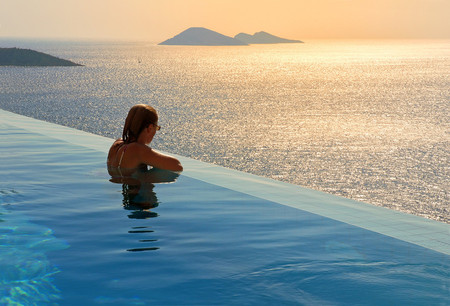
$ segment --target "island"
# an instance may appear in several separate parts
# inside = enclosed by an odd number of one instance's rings
[[[28,49],[12,48],[0,48],[0,66],[82,66],[82,65],[66,60],[55,57],[48,54]]]
[[[269,44],[290,43],[303,43],[302,41],[298,40],[293,40],[281,38],[268,33],[263,31],[259,31],[252,35],[244,33],[240,33],[235,36],[234,38],[246,43],[247,44]]]
[[[188,29],[173,37],[158,44],[161,45],[181,45],[204,46],[227,46],[248,45],[248,44],[239,40],[219,33],[202,27],[192,27]]]
[[[158,44],[161,45],[180,45],[203,46],[237,46],[253,44],[270,44],[293,43],[302,43],[304,41],[287,39],[279,37],[263,31],[257,32],[252,35],[244,33],[239,33],[233,38],[202,27],[192,27],[177,35]]]

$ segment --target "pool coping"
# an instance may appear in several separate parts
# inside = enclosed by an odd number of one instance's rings
[[[291,184],[203,162],[171,153],[180,160],[184,168],[182,175],[259,198],[263,199],[319,215],[411,243],[445,254],[450,256],[450,225],[448,224],[401,212],[337,196]],[[32,134],[41,134],[70,143],[102,152],[107,153],[112,142],[112,139],[48,122],[35,119],[0,109],[0,123],[23,129]]]

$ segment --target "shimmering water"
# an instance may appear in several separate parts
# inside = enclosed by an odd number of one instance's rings
[[[71,42],[1,41],[0,45],[32,48],[81,63],[84,67],[33,68],[0,67],[0,108],[111,137],[120,137],[124,116],[132,104],[144,102],[155,106],[160,113],[161,132],[154,141],[155,148],[240,170],[419,215],[449,223],[449,161],[450,41],[315,41],[293,45],[268,45],[241,47],[192,47],[160,46],[150,43],[85,43]]]

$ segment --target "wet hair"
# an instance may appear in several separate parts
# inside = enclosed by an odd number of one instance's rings
[[[128,113],[123,130],[122,138],[125,143],[135,142],[144,128],[151,124],[157,124],[158,120],[158,116],[156,110],[152,107],[148,105],[142,104],[139,104],[132,106]]]

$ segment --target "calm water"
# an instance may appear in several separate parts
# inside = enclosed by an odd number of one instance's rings
[[[192,178],[182,174],[178,177],[163,171],[143,172],[123,184],[110,182],[105,168],[104,151],[99,151],[53,138],[49,135],[31,132],[0,121],[0,146],[2,150],[0,197],[0,305],[252,305],[409,305],[450,305],[449,286],[450,260],[448,252],[442,253],[342,222]],[[310,195],[299,202],[333,201],[333,197]],[[392,218],[392,214],[386,213],[381,223]],[[408,223],[403,220],[398,224],[400,231]],[[78,135],[90,143],[91,137]]]
[[[450,223],[449,210],[449,161],[450,41],[311,41],[304,44],[237,47],[193,47],[159,46],[152,43],[101,43],[14,41],[2,40],[0,45],[32,48],[81,63],[84,67],[33,68],[0,67],[0,108],[114,138],[120,137],[124,118],[130,106],[136,103],[149,103],[158,109],[163,128],[152,146],[158,149],[280,180]]]

